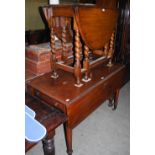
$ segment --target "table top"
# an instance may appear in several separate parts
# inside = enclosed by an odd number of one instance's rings
[[[63,104],[68,105],[73,103],[79,99],[81,98],[99,85],[105,82],[111,77],[115,74],[117,73],[125,67],[124,65],[116,64],[109,68],[103,64],[100,65],[91,70],[91,81],[87,82],[88,83],[82,82],[83,86],[79,88],[74,86],[75,82],[75,79],[73,74],[62,70],[58,70],[59,77],[56,79],[52,79],[51,77],[51,73],[44,74],[43,76],[38,77],[34,79],[29,83],[28,84],[28,88],[29,86],[37,90],[43,94]]]
[[[80,34],[84,42],[89,48],[94,50],[101,49],[105,46],[105,44],[109,42],[110,39],[112,34],[115,30],[117,26],[118,10],[116,9],[106,9],[98,7],[95,5],[84,5],[77,4],[73,5],[51,5],[45,6],[43,7],[43,11],[49,27],[56,27],[57,23],[55,20],[55,22],[51,22],[54,18],[52,17],[74,17],[75,21],[74,22],[74,27],[76,24],[80,32]],[[67,26],[64,24],[63,22],[63,26]]]

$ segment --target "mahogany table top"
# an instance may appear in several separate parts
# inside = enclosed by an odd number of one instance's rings
[[[29,83],[28,84],[28,88],[29,86],[47,96],[65,105],[68,105],[73,103],[77,100],[81,98],[82,96],[86,94],[99,85],[105,82],[112,76],[121,70],[125,68],[123,65],[118,64],[111,67],[110,68],[105,66],[103,63],[102,65],[98,66],[91,71],[91,81],[90,81],[87,83],[83,82],[83,86],[79,88],[74,86],[75,80],[73,74],[66,72],[62,70],[58,70],[59,77],[56,79],[52,79],[51,77],[51,73],[48,73],[33,80]]]

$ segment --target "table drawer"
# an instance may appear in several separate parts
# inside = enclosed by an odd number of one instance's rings
[[[46,104],[50,106],[53,106],[57,108],[65,113],[66,113],[66,110],[65,105],[60,102],[57,101],[51,98],[43,93],[39,91],[34,88],[33,88],[30,86],[28,86],[27,90],[29,94],[35,97],[36,97]]]

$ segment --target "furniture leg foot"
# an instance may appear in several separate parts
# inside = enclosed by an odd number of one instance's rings
[[[113,111],[116,110],[117,107],[114,106],[112,109]]]
[[[70,127],[69,128],[67,123],[64,123],[64,130],[65,138],[66,142],[67,150],[68,155],[72,155],[73,152],[72,147],[72,130]]]
[[[118,88],[115,92],[114,99],[114,106],[113,110],[116,110],[118,103],[119,94],[120,90]]]
[[[51,78],[57,79],[59,76],[57,73],[58,72],[53,72],[51,76]]]
[[[43,148],[44,155],[55,155],[55,149],[54,142],[54,138],[49,139],[47,138],[46,138],[42,140]]]
[[[72,155],[73,151],[71,150],[67,151],[67,153],[68,155]]]
[[[108,106],[111,107],[115,104],[113,104],[113,99],[109,99],[109,101]]]
[[[82,81],[87,83],[87,82],[91,81],[91,78],[85,78],[85,76],[82,80]]]

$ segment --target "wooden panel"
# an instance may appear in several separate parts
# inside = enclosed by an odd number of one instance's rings
[[[64,104],[63,105],[61,101],[54,99],[44,94],[43,92],[36,89],[28,85],[27,86],[27,92],[35,98],[43,102],[45,103],[43,104],[46,104],[50,106],[56,107],[57,108],[65,113],[66,113],[66,106]]]
[[[71,128],[74,128],[76,126],[90,114],[98,107],[104,102],[102,101],[104,101],[109,98],[112,93],[112,89],[110,89],[104,86],[104,84],[103,84],[101,85],[100,85],[91,91],[81,99],[76,102],[70,106],[69,105],[68,112],[68,123]]]
[[[43,9],[44,14],[47,21],[49,21],[51,17],[59,17],[59,16],[63,17],[63,12],[65,12],[64,15],[66,17],[73,17],[74,12],[73,10],[73,6],[71,5],[48,5],[50,6],[46,6],[42,7]]]
[[[79,29],[83,39],[88,47],[91,49],[102,49],[107,42],[109,41],[112,34],[115,29],[117,21],[118,14],[117,10],[111,10],[107,9],[103,10],[101,8],[93,7],[89,7],[79,6],[81,7],[76,7],[76,18],[78,26]]]
[[[121,68],[118,72],[113,72],[111,76],[106,81],[105,79],[104,83],[100,82],[95,88],[91,90],[77,101],[72,104],[68,107],[68,115],[69,121],[68,119],[69,126],[71,126],[73,128],[77,125],[83,120],[90,114],[106,100],[109,99],[109,98],[115,90],[119,89],[125,84],[124,80],[126,72],[125,68]]]

